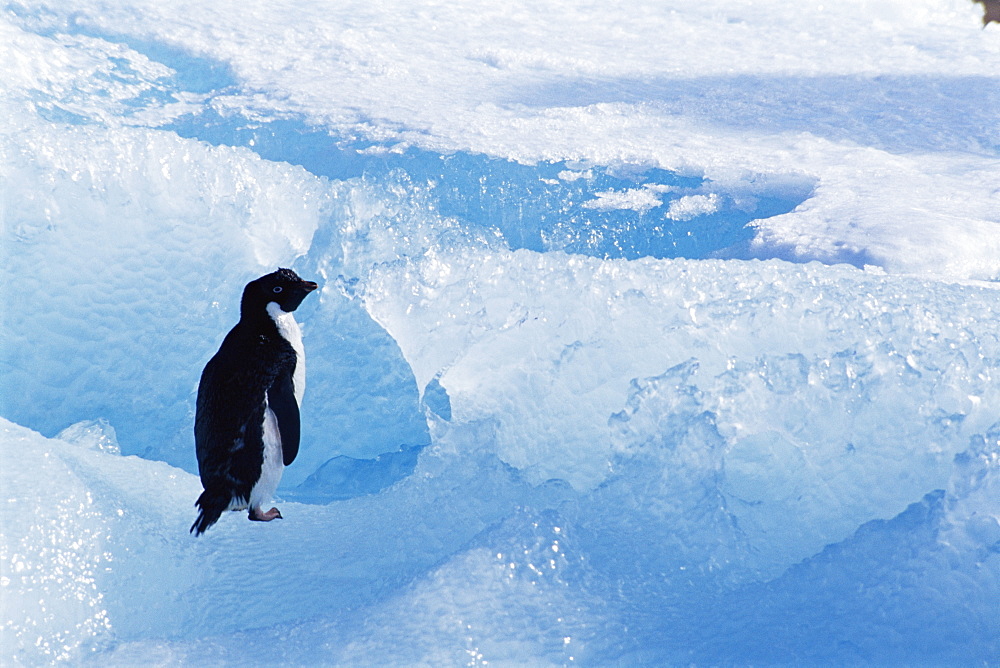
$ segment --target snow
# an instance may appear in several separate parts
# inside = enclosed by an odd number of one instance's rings
[[[644,212],[660,206],[662,202],[649,188],[618,191],[612,190],[604,192],[595,192],[596,199],[584,202],[582,206],[594,209],[629,209],[639,212]]]
[[[1000,40],[967,0],[780,2],[351,2],[23,2],[0,8],[0,221],[0,341],[0,663],[15,665],[668,665],[991,664],[1000,660],[1000,291]],[[322,288],[296,312],[309,362],[301,451],[276,492],[284,520],[257,524],[231,513],[198,540],[188,534],[199,492],[191,426],[198,375],[236,319],[245,282],[285,265]]]
[[[671,203],[666,215],[666,217],[672,220],[688,220],[697,216],[713,213],[718,210],[718,196],[714,194],[708,195],[692,195],[683,197]]]

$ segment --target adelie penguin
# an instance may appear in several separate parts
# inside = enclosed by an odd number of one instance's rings
[[[265,511],[262,506],[270,501],[280,481],[284,467],[292,463],[298,451],[300,436],[300,407],[305,381],[305,366],[301,332],[292,314],[307,295],[318,287],[316,283],[304,280],[290,269],[280,269],[248,283],[242,294],[240,318],[202,372],[198,391],[194,432],[200,476],[204,490],[196,502],[200,512],[190,530],[198,536],[215,523],[224,511],[249,509],[249,520],[268,521],[282,517],[276,507]]]

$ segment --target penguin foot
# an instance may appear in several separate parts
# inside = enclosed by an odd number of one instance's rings
[[[261,512],[259,508],[251,508],[248,514],[249,521],[271,521],[275,519],[284,519],[277,508],[272,507],[268,512]]]

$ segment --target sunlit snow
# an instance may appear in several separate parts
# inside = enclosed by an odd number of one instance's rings
[[[660,2],[250,2],[17,2],[0,5],[0,298],[0,665],[150,665],[996,665],[1000,651],[1000,26],[981,27],[978,6],[967,0]],[[237,317],[243,284],[284,265],[322,286],[297,312],[309,361],[300,453],[277,490],[283,521],[254,523],[233,512],[198,539],[188,533],[199,491],[192,427],[199,373]]]

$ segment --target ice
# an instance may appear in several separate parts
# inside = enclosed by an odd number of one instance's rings
[[[359,10],[351,2],[324,9],[296,6],[297,31],[281,6],[263,6],[230,13],[221,8],[186,6],[180,21],[174,8],[146,0],[134,0],[127,8],[75,2],[74,11],[29,3],[11,5],[18,22],[37,32],[79,34],[134,46],[135,56],[159,57],[185,72],[179,82],[192,87],[160,104],[142,101],[143,114],[178,119],[204,94],[206,81],[219,87],[205,102],[215,113],[249,115],[244,131],[266,121],[304,118],[310,126],[338,137],[361,137],[396,152],[412,145],[449,154],[470,151],[527,162],[567,158],[602,165],[627,163],[661,167],[740,188],[760,177],[793,176],[819,182],[809,203],[791,214],[759,222],[752,256],[881,265],[894,271],[946,273],[988,279],[998,276],[997,198],[992,179],[996,150],[995,111],[1000,105],[994,74],[998,46],[987,29],[971,35],[967,26],[979,18],[966,0],[870,3],[811,4],[794,13],[779,5],[720,5],[685,2],[642,9],[617,3],[582,10],[557,2],[522,2],[486,10],[458,4],[430,9],[400,1]],[[176,51],[197,54],[201,61],[178,59]],[[62,110],[66,102],[43,100]]]
[[[573,539],[556,513],[527,513],[522,510],[475,541],[471,547],[447,562],[364,622],[363,632],[344,650],[344,663],[365,663],[371,655],[386,657],[393,665],[483,665],[496,662],[519,662],[529,658],[534,665],[584,664],[597,659],[599,644],[623,629],[612,620],[607,603],[586,591],[587,566],[572,544]]]
[[[385,452],[371,459],[359,459],[342,455],[331,458],[320,466],[301,484],[285,493],[284,497],[305,502],[320,503],[338,499],[346,499],[368,494],[378,493],[413,473],[421,449],[418,445],[403,448],[396,452]]]
[[[617,470],[640,458],[669,472],[656,503],[677,503],[691,494],[682,490],[707,485],[739,528],[746,554],[725,557],[739,568],[781,570],[847,535],[865,520],[895,516],[926,490],[945,487],[955,455],[993,421],[994,390],[986,380],[994,375],[996,292],[984,288],[976,298],[965,288],[816,265],[708,262],[610,263],[563,255],[443,250],[415,261],[376,269],[368,283],[367,307],[399,343],[421,386],[435,377],[448,394],[453,421],[490,419],[496,424],[498,456],[537,483],[556,477],[587,491],[611,480]]]
[[[490,441],[489,428],[439,434],[437,451],[425,451],[413,476],[376,495],[322,505],[281,504],[286,519],[263,527],[233,513],[197,542],[185,533],[193,511],[187,502],[201,489],[195,476],[163,464],[51,440],[5,422],[3,483],[8,499],[4,506],[4,646],[14,663],[32,665],[60,658],[127,666],[139,661],[349,665],[369,661],[392,665],[459,664],[470,660],[561,665],[573,658],[584,664],[678,662],[683,656],[698,663],[783,661],[793,654],[801,660],[938,660],[944,663],[996,656],[998,634],[992,605],[999,593],[995,507],[997,447],[994,426],[974,440],[946,487],[887,522],[873,522],[770,581],[729,581],[712,571],[726,565],[701,559],[706,548],[658,527],[671,514],[675,524],[696,523],[703,540],[726,540],[732,522],[715,523],[700,501],[708,485],[665,503],[642,491],[662,483],[662,469],[635,463],[610,485],[583,497],[558,484],[532,488],[477,444]]]
[[[125,454],[143,454],[195,470],[190,434],[194,394],[200,370],[237,319],[242,284],[304,255],[321,220],[329,216],[336,193],[325,180],[283,163],[264,161],[246,149],[216,148],[143,129],[108,130],[91,126],[68,126],[52,133],[42,122],[20,115],[1,128],[5,150],[5,263],[10,276],[18,276],[18,288],[6,284],[2,390],[8,416],[52,435],[72,423],[99,415],[110,421]],[[342,405],[341,425],[330,433],[344,442],[343,454],[371,456],[405,443],[426,443],[426,432],[416,408],[416,388],[384,349],[395,346],[372,321],[333,290],[327,290],[314,326],[356,333],[346,341],[337,337],[310,350],[326,360],[311,377],[310,399]],[[387,386],[392,397],[410,392],[410,412],[383,403],[379,426],[367,427]],[[305,449],[302,461],[320,464],[331,455]]]
[[[115,430],[108,421],[103,419],[84,421],[71,425],[57,434],[56,438],[60,440],[78,444],[107,453],[116,455],[121,454]]]
[[[0,491],[0,663],[15,665],[695,665],[994,664],[1000,656],[1000,390],[1000,192],[997,188],[1000,44],[968,0],[817,3],[744,2],[578,3],[520,0],[489,6],[470,2],[286,3],[31,2],[0,7],[0,256]],[[297,313],[309,362],[301,449],[276,495],[284,520],[255,524],[232,512],[197,540],[188,533],[199,491],[191,429],[197,378],[236,318],[242,285],[282,265],[322,285]]]
[[[330,195],[316,179],[245,152],[221,172],[214,165],[220,150],[142,129],[109,130],[75,125],[53,133],[43,124],[20,116],[3,125],[5,153],[5,266],[18,285],[6,285],[3,395],[9,400],[8,416],[52,434],[80,419],[102,415],[114,426],[126,454],[152,452],[173,463],[192,463],[187,440],[178,443],[180,426],[190,421],[186,402],[198,382],[190,371],[211,356],[226,330],[237,320],[241,285],[275,264],[286,263],[304,252]],[[287,217],[301,224],[281,229],[274,222]],[[77,413],[80,405],[89,405],[89,417]],[[259,169],[273,175],[262,182]]]
[[[153,641],[222,645],[235,661],[255,655],[227,637],[250,628],[300,625],[308,619],[326,620],[305,634],[343,634],[334,626],[359,624],[372,608],[409,582],[431,572],[438,562],[462,551],[475,536],[516,511],[516,502],[539,502],[554,494],[526,487],[512,471],[487,454],[467,453],[464,459],[438,453],[427,458],[415,475],[383,493],[328,505],[281,504],[286,520],[259,531],[238,512],[226,517],[198,542],[187,533],[200,487],[197,477],[159,462],[118,456],[45,437],[5,421],[3,439],[4,479],[4,578],[5,657],[30,665],[53,658],[102,658],[105,652],[128,652],[133,643]],[[472,444],[444,436],[440,442],[473,451]]]
[[[5,498],[3,509],[3,540],[0,546],[0,559],[4,565],[0,580],[4,622],[2,627],[5,661],[18,660],[33,664],[75,658],[82,644],[108,630],[107,612],[102,606],[103,593],[95,581],[106,560],[99,540],[104,531],[103,518],[93,509],[93,493],[84,482],[71,476],[64,463],[49,452],[43,439],[5,422],[2,439],[4,451],[3,487]],[[58,480],[58,488],[44,482]],[[16,464],[12,459],[16,452],[20,455]]]

